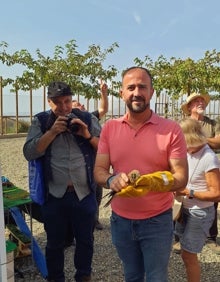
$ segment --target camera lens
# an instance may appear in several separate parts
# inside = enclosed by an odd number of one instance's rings
[[[77,133],[78,129],[79,131],[80,125],[76,123],[70,123],[69,127],[70,131],[74,134],[75,133]]]

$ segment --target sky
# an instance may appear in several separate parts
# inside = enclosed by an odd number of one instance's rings
[[[133,1],[129,0],[40,0],[36,1],[28,0],[8,0],[2,2],[0,6],[1,11],[0,22],[0,42],[4,41],[9,44],[7,52],[12,53],[24,48],[34,56],[36,53],[36,49],[40,49],[41,53],[46,56],[53,56],[55,46],[65,46],[72,38],[76,41],[78,53],[84,54],[90,45],[99,45],[103,51],[115,42],[120,46],[112,54],[108,55],[105,63],[106,67],[113,64],[119,71],[134,65],[134,58],[139,57],[142,61],[146,55],[155,61],[161,54],[168,59],[174,57],[183,59],[189,57],[196,60],[204,57],[205,52],[215,49],[219,52],[220,44],[220,38],[219,34],[220,26],[220,0],[214,0],[156,0],[152,1],[146,0]],[[21,73],[19,68],[8,68],[0,63],[0,76],[7,77],[12,77]]]

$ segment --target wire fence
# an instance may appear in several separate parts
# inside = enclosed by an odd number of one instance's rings
[[[37,90],[30,90],[26,92],[22,91],[11,92],[7,87],[2,87],[2,79],[0,76],[0,137],[21,136],[25,135],[33,118],[36,113],[49,109],[47,102],[46,90],[45,86]],[[151,107],[158,115],[176,120],[182,119],[183,115],[181,109],[181,105],[186,98],[186,96],[182,96],[177,101],[164,93],[157,97],[155,94],[151,102]],[[104,123],[106,120],[123,116],[127,110],[124,102],[120,97],[110,96],[108,97],[109,103],[109,112],[102,118],[101,123]],[[211,100],[206,109],[206,115],[213,119],[219,120],[220,112],[220,100]],[[76,99],[82,104],[84,104],[86,109],[91,112],[98,109],[99,101],[98,99],[85,99],[83,96],[77,95],[73,98]]]

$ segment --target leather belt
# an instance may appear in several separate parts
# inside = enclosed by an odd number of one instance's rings
[[[74,192],[75,190],[73,185],[68,185],[66,191],[67,192]]]

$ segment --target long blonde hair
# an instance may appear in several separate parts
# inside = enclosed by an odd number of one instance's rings
[[[203,132],[202,126],[200,122],[191,118],[188,118],[181,120],[179,123],[181,127],[184,134],[187,146],[188,147],[197,147],[203,145],[207,143],[207,135],[206,137],[204,130]]]

